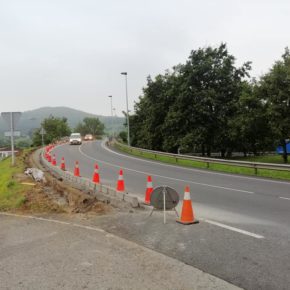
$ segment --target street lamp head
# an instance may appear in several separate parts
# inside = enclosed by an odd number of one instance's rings
[[[121,75],[127,75],[127,72],[121,72]]]
[[[112,98],[112,95],[107,96],[110,98]]]

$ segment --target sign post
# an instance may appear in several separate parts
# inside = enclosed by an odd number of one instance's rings
[[[175,208],[178,204],[179,200],[179,196],[175,189],[165,185],[157,187],[151,193],[150,203],[153,207],[152,212],[151,210],[150,216],[151,216],[154,210],[163,210],[163,221],[165,225],[166,223],[166,211],[173,209],[174,209],[175,212],[177,216],[178,216],[177,212]]]
[[[10,132],[7,132],[6,135],[10,135],[11,141],[11,146],[12,161],[11,163],[13,167],[15,164],[14,139],[15,134],[17,137],[18,133],[14,132],[15,126],[16,124],[19,120],[21,116],[21,112],[2,112],[1,114],[2,118],[6,121],[10,128]]]
[[[46,132],[42,126],[40,131],[42,142],[42,146],[44,146],[44,136],[46,133]]]

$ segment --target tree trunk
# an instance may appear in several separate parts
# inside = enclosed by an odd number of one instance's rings
[[[211,155],[211,148],[209,147],[207,147],[207,157],[210,157]]]
[[[205,154],[205,147],[203,143],[201,149],[202,151],[202,155],[204,158]]]
[[[282,141],[283,155],[282,154],[284,163],[288,163],[288,158],[287,149],[287,145],[285,141],[285,140]]]
[[[226,150],[224,149],[222,149],[221,152],[221,157],[224,158],[225,158],[225,154]]]

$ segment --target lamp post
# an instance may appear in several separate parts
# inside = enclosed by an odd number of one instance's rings
[[[128,96],[127,81],[127,72],[120,72],[122,73],[120,74],[125,76],[125,80],[126,96],[126,103],[127,115],[126,113],[127,117],[127,138],[128,146],[130,146],[130,132],[129,117],[128,102]]]
[[[111,96],[107,96],[110,98],[111,102],[111,120],[112,132],[112,136],[113,134],[113,112],[112,99],[112,95],[109,95]]]

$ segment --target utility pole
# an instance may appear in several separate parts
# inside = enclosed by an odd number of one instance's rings
[[[120,74],[125,76],[125,80],[126,96],[126,104],[127,114],[126,112],[127,120],[127,136],[128,134],[127,138],[128,146],[130,146],[130,129],[129,118],[128,101],[128,96],[127,79],[127,72],[120,72],[122,73]]]

